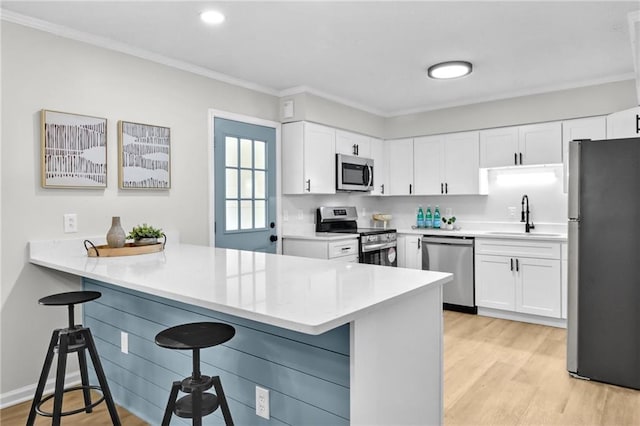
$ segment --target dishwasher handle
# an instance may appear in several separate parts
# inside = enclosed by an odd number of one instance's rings
[[[474,245],[474,238],[456,237],[429,237],[425,236],[421,239],[423,244],[432,244],[455,245]]]

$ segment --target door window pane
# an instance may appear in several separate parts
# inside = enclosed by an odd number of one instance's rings
[[[225,139],[225,165],[228,167],[237,167],[238,163],[237,157],[238,153],[238,139],[236,138],[227,136]]]
[[[241,229],[249,229],[253,228],[253,220],[252,201],[248,200],[244,200],[240,202],[241,204],[241,217],[240,219]]]
[[[226,200],[226,231],[238,230],[238,202],[234,200]]]
[[[252,161],[252,144],[253,146],[252,140],[246,139],[241,139],[240,145],[241,157],[241,167],[246,168],[250,168],[253,166]]]
[[[238,178],[237,169],[227,168],[226,171],[226,199],[233,198],[238,198]]]
[[[254,168],[259,169],[265,169],[265,155],[266,143],[262,141],[254,141],[254,155],[255,159],[254,164]]]
[[[255,228],[266,228],[266,204],[265,200],[255,200],[254,205],[255,203]]]
[[[241,198],[252,198],[253,194],[253,190],[252,171],[250,170],[241,170]]]
[[[265,171],[254,171],[255,187],[255,195],[254,195],[256,199],[265,198],[266,191],[265,180]]]

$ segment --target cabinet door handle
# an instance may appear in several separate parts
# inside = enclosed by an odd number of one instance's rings
[[[381,184],[381,194],[384,194],[385,186],[384,184]]]
[[[517,153],[514,152],[514,165],[517,165],[518,164]]]
[[[510,260],[510,270],[512,271],[514,270],[513,259],[512,257]]]
[[[522,158],[522,153],[519,153],[519,155],[520,165],[524,164],[523,163]]]
[[[352,146],[352,153],[353,155],[357,155],[357,146],[358,145],[354,144]]]
[[[444,194],[443,183],[441,183],[441,194]]]
[[[421,248],[421,240],[422,239],[418,238],[418,250],[422,249]]]
[[[359,144],[356,144],[356,155],[359,156]]]
[[[445,183],[445,194],[448,194],[448,183]]]
[[[638,113],[636,116],[636,133],[639,134],[640,134],[640,116]]]
[[[412,184],[409,184],[409,194],[412,194]]]
[[[310,192],[310,184],[311,180],[309,178],[306,182],[307,186],[306,190],[309,192]]]
[[[516,259],[516,271],[519,272],[519,261],[520,260]]]

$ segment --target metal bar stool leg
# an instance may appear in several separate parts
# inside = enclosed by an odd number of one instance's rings
[[[82,349],[77,352],[78,358],[81,377],[81,383],[84,388],[83,389],[84,403],[86,408],[85,413],[92,413],[91,402],[91,393],[89,387],[88,389],[89,384],[88,371],[85,351]]]
[[[36,407],[42,398],[47,379],[53,360],[55,347],[58,341],[60,330],[54,330],[46,356],[37,387],[35,395],[33,399],[27,422],[26,423],[27,426],[33,426],[36,418]]]
[[[84,328],[80,332],[84,339],[92,361],[99,383],[102,392],[105,399],[112,422],[114,426],[120,426],[121,424],[106,378],[105,374],[103,370],[91,332],[88,328]]]
[[[168,402],[166,407],[164,416],[162,422],[162,426],[169,426],[170,421],[174,410],[178,392],[181,386],[181,381],[174,381],[171,390]]]
[[[202,390],[197,389],[192,392],[191,396],[192,406],[192,414],[193,412],[192,425],[195,426],[202,426]]]
[[[69,335],[65,332],[60,333],[60,341],[58,349],[58,361],[55,386],[52,425],[55,426],[59,426],[61,421],[62,406],[64,390],[64,386],[68,347]]]
[[[222,411],[226,426],[234,426],[231,414],[221,383],[219,376],[214,376],[216,377],[212,377],[213,385],[215,390],[218,397],[219,404]]]

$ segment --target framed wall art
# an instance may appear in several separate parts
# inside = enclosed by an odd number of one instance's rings
[[[107,188],[107,119],[97,117],[46,110],[41,110],[41,185],[45,188],[77,188],[96,189]]]
[[[118,121],[119,145],[119,185],[121,189],[170,189],[170,128],[124,121]]]

